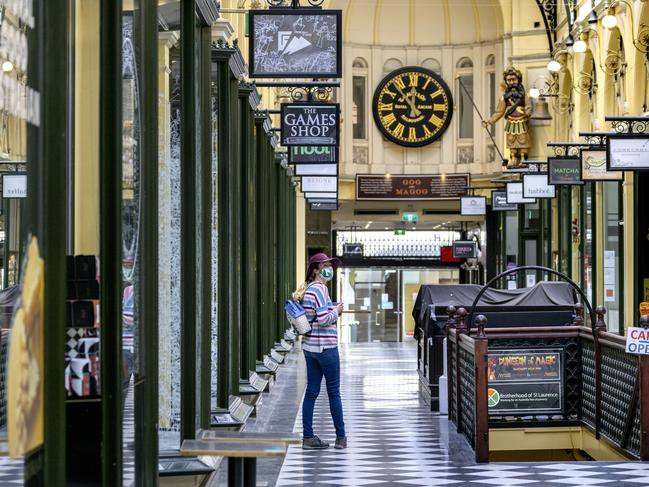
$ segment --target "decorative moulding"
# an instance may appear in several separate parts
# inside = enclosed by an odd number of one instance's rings
[[[231,23],[227,19],[219,18],[212,26],[212,40],[216,42],[221,41],[227,43],[231,40],[235,30]]]

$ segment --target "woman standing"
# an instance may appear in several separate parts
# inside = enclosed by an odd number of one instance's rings
[[[332,304],[326,284],[334,277],[334,266],[338,267],[340,261],[336,258],[331,258],[322,252],[310,258],[306,276],[306,282],[292,295],[295,300],[301,301],[312,328],[310,332],[305,334],[302,347],[304,352],[307,368],[307,386],[302,407],[303,427],[303,449],[325,449],[329,447],[328,443],[321,440],[313,433],[313,417],[315,402],[319,394],[323,376],[325,377],[330,409],[336,432],[335,448],[342,449],[347,448],[347,440],[344,425],[342,403],[340,393],[340,359],[338,350],[337,321],[343,309],[342,303]]]

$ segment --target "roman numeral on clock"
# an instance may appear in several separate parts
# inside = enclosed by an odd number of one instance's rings
[[[430,95],[431,100],[433,100],[443,93],[443,91],[441,88],[437,90]]]
[[[399,88],[402,90],[405,89],[406,86],[402,78],[400,77],[398,77],[394,79],[394,84]]]
[[[402,138],[405,127],[403,124],[399,123],[398,123],[393,132],[395,137],[400,138]]]
[[[381,111],[392,111],[394,108],[394,104],[392,103],[386,103],[380,102],[379,105],[378,110]]]
[[[447,105],[445,104],[437,104],[437,103],[433,105],[433,110],[436,111],[444,111],[445,113]]]
[[[409,83],[411,87],[415,87],[418,85],[418,81],[419,75],[416,73],[409,73],[408,78],[409,76]]]
[[[394,113],[390,113],[381,119],[384,126],[388,127],[397,121],[396,117]]]
[[[429,121],[439,129],[443,124],[445,122],[434,114],[430,117]]]
[[[408,138],[412,140],[416,139],[417,138],[416,129],[415,127],[410,127],[409,129],[409,133]]]

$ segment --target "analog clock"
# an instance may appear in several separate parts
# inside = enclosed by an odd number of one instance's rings
[[[405,67],[394,71],[384,78],[376,89],[373,101],[373,110],[375,123],[386,138],[402,146],[417,147],[432,143],[442,135],[450,123],[452,112],[452,95],[446,83],[435,72],[419,67]]]

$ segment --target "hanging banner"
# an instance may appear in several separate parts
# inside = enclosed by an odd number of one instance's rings
[[[563,412],[563,376],[562,351],[558,349],[546,349],[542,350],[516,350],[490,351],[488,358],[488,402],[489,414],[493,415],[514,414],[528,414],[559,413]]]
[[[324,163],[337,164],[337,152],[335,146],[290,146],[288,152],[289,164],[320,164]]]
[[[342,78],[342,47],[341,10],[326,10],[302,8],[300,9],[249,10],[249,62],[250,78]]]
[[[480,196],[477,197],[473,196],[466,196],[461,198],[461,215],[466,216],[481,216],[486,215],[486,197]]]
[[[365,175],[357,174],[356,179],[356,200],[423,200],[456,199],[467,195],[467,188],[470,184],[470,174],[434,175]]]
[[[518,211],[518,205],[508,203],[507,198],[507,191],[492,191],[492,211]]]
[[[296,164],[294,167],[294,176],[337,176],[338,172],[338,164]]]
[[[511,182],[506,184],[506,196],[508,204],[521,204],[534,203],[537,201],[533,198],[523,198],[523,183],[517,182]]]
[[[548,173],[543,173],[539,174],[523,174],[523,198],[554,198],[556,194],[555,186],[549,185],[548,182]]]
[[[548,157],[548,185],[580,185],[584,184],[581,175],[582,169],[580,157]]]
[[[613,134],[608,136],[607,155],[607,170],[638,171],[642,171],[649,170],[649,137],[644,134]]]
[[[301,178],[301,191],[305,193],[312,192],[336,192],[338,188],[338,178],[335,176],[305,176]]]
[[[281,144],[285,146],[333,146],[338,145],[339,123],[339,105],[331,103],[292,103],[281,105]]]
[[[580,153],[582,176],[583,181],[621,181],[624,177],[624,173],[620,171],[607,171],[607,151],[604,149],[582,149]]]

